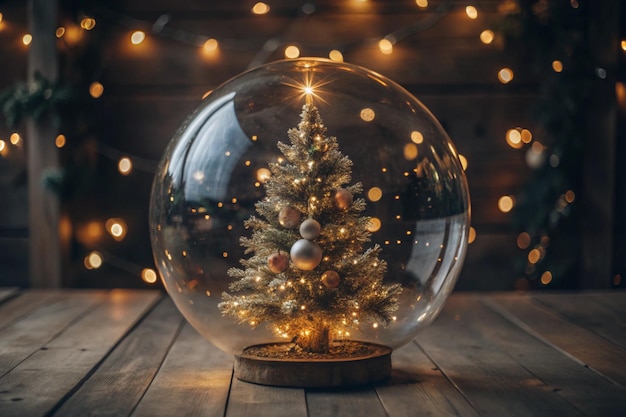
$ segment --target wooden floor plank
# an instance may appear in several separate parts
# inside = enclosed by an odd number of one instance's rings
[[[477,298],[473,298],[465,304],[460,297],[456,296],[449,299],[443,311],[432,325],[418,336],[417,342],[444,373],[461,391],[482,416],[537,417],[543,416],[548,417],[559,415],[578,416],[584,415],[513,358],[504,350],[483,337],[473,325],[477,320],[487,326],[506,326],[515,327],[496,314],[485,308],[481,309]],[[467,313],[474,308],[480,311],[470,317]]]
[[[476,411],[451,382],[447,379],[430,359],[412,342],[394,351],[393,356],[393,369],[391,381],[387,384],[375,387],[379,397],[389,416],[410,416],[414,417],[429,416],[451,416],[474,417],[479,416]]]
[[[0,407],[2,416],[43,416],[59,403],[105,356],[120,339],[145,313],[161,295],[155,291],[122,291],[116,290],[107,294],[103,303],[54,339],[21,363],[10,372],[0,379]],[[73,297],[82,297],[81,293]]]
[[[249,383],[233,378],[228,404],[225,416],[230,417],[255,416],[256,417],[306,417],[307,413],[304,389],[263,386]]]
[[[54,415],[60,417],[109,416],[125,416],[130,414],[137,405],[154,377],[183,322],[182,318],[169,298],[164,298],[115,348],[92,374],[69,399],[60,406]]]
[[[490,306],[523,328],[587,365],[624,387],[626,387],[626,366],[620,366],[616,364],[626,364],[626,349],[578,325],[557,314],[552,310],[534,301],[531,296],[498,296],[490,299]]]
[[[194,417],[224,417],[233,371],[233,356],[223,352],[212,345],[195,331],[190,325],[186,324],[181,333],[170,350],[164,362],[155,378],[131,417],[179,416]]]
[[[533,294],[533,298],[538,301],[567,318],[567,320],[603,337],[626,349],[626,315],[621,314],[608,306],[604,301],[607,297],[603,298],[601,301],[584,293],[578,294],[568,294],[565,297],[560,294]],[[626,304],[626,296],[622,298],[622,303]]]
[[[0,330],[8,326],[18,319],[22,316],[36,309],[45,304],[50,303],[51,299],[59,298],[63,296],[60,291],[48,290],[29,290],[28,292],[24,292],[15,297],[8,300],[0,305]]]
[[[626,320],[626,292],[622,290],[618,291],[614,291],[606,292],[608,291],[596,292],[585,292],[586,297],[594,301],[603,305],[617,313],[622,319],[622,321]]]
[[[375,390],[371,387],[361,389],[324,391],[324,390],[307,392],[306,397],[309,417],[346,417],[357,416],[380,417],[387,417],[387,414],[378,397]]]
[[[506,352],[556,393],[564,398],[585,415],[597,415],[606,416],[619,415],[622,410],[626,410],[626,390],[615,384],[566,355],[517,327],[495,321],[488,323],[475,319],[480,316],[481,309],[472,304],[471,310],[466,308],[462,314],[466,320],[471,321],[473,328],[480,332],[481,337]]]
[[[61,297],[56,298],[25,315],[0,332],[0,376],[5,374],[25,359],[41,348],[73,322],[79,319],[82,315],[86,314],[104,300],[105,295],[103,291],[80,292],[79,297],[64,293]]]

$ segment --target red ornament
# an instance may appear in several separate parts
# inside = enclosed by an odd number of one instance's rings
[[[286,253],[282,253],[279,251],[276,253],[271,254],[268,258],[268,267],[272,272],[277,274],[283,272],[288,269],[289,265],[289,258]]]
[[[335,202],[336,200],[337,207],[343,210],[347,209],[353,202],[353,196],[351,192],[346,189],[338,189],[335,195]]]

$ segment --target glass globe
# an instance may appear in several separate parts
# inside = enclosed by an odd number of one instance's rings
[[[362,67],[313,57],[270,63],[244,73],[216,88],[182,125],[166,149],[154,180],[150,206],[150,226],[154,257],[165,288],[182,314],[205,338],[224,351],[235,352],[252,345],[297,339],[288,329],[290,317],[307,318],[306,314],[327,314],[331,340],[347,338],[396,348],[408,342],[435,319],[454,287],[465,257],[470,216],[468,186],[454,145],[435,118],[420,101],[390,79]],[[320,189],[333,181],[344,186],[300,202],[288,187],[305,187],[293,158],[307,162],[302,170],[315,170],[315,155],[322,155],[333,142],[346,159],[337,159],[347,177],[339,177],[332,167],[310,179]],[[307,144],[302,155],[291,155],[279,146],[321,127],[326,134],[315,133],[314,141],[322,137],[326,145]],[[308,222],[300,237],[297,225],[317,216],[315,207],[328,214],[325,221]],[[255,311],[256,305],[238,306],[258,299],[277,308]],[[255,283],[250,268],[258,272],[261,283]],[[311,243],[321,250],[310,256]],[[359,279],[371,285],[371,291],[359,284]],[[352,219],[342,227],[344,213]],[[368,315],[367,308],[385,312]],[[276,204],[276,213],[271,215],[271,204]],[[359,265],[373,259],[372,266]]]

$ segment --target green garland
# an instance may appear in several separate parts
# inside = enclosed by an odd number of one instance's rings
[[[21,81],[16,83],[12,86],[0,92],[0,105],[8,127],[13,128],[17,126],[23,121],[28,118],[39,120],[48,114],[57,126],[61,124],[60,118],[61,108],[68,105],[74,100],[76,96],[74,88],[57,82],[53,82],[47,79],[40,74],[36,72],[33,82],[27,82]]]

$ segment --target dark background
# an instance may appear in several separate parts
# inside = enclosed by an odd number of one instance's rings
[[[142,268],[153,268],[147,221],[149,192],[156,163],[179,125],[198,104],[205,93],[252,66],[284,58],[284,47],[297,44],[303,56],[327,57],[330,50],[341,50],[344,60],[379,72],[407,88],[435,114],[468,162],[467,173],[472,203],[472,225],[475,232],[457,290],[621,288],[626,267],[626,183],[620,163],[626,155],[624,140],[626,101],[624,81],[624,8],[619,1],[434,1],[422,8],[411,0],[320,0],[316,1],[268,0],[269,14],[252,14],[253,1],[173,1],[169,0],[77,1],[58,2],[58,25],[67,32],[56,40],[60,83],[50,90],[60,104],[48,114],[59,118],[58,131],[66,136],[67,144],[58,150],[62,178],[44,177],[49,190],[60,196],[63,287],[150,287],[141,278]],[[51,98],[33,98],[13,127],[8,125],[17,111],[15,87],[27,78],[28,50],[21,38],[29,31],[27,1],[0,1],[0,90],[4,91],[0,155],[0,286],[30,286],[29,271],[29,231],[26,156],[29,146],[24,121]],[[127,223],[127,234],[121,242],[113,239],[104,226],[109,218],[121,218]],[[506,143],[507,130],[532,131],[532,141],[516,149]],[[94,249],[103,254],[104,264],[98,269],[86,269],[84,260]],[[119,174],[117,160],[126,155],[134,162],[130,175]],[[514,196],[515,206],[511,212],[499,211],[498,200],[503,196]],[[392,54],[382,54],[377,42],[386,36],[395,41]],[[134,30],[144,30],[147,39],[139,45],[132,45],[129,38]],[[512,68],[515,78],[507,84],[497,79],[501,68]],[[219,41],[219,50],[208,54],[201,45],[210,37]],[[95,99],[88,92],[95,81],[104,86],[103,94]],[[496,36],[490,44],[481,43],[480,33],[489,28]],[[95,27],[89,30],[80,27],[85,17],[95,18]],[[479,13],[476,19],[469,18],[465,7],[471,3]],[[536,248],[540,254],[539,262],[529,262],[529,253]],[[543,144],[541,157],[531,154],[535,142]],[[22,139],[14,145],[9,138],[16,131]],[[531,240],[527,245],[518,237],[527,231]],[[555,71],[553,61],[562,62],[562,72]]]

